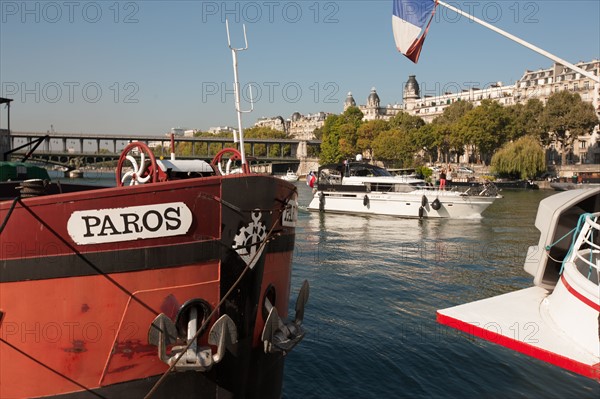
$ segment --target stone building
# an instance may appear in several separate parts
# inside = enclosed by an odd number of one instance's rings
[[[280,115],[275,117],[263,117],[258,119],[254,126],[255,127],[265,127],[284,132],[287,134],[288,127],[286,122]]]
[[[289,121],[289,128],[288,133],[291,138],[302,140],[310,140],[315,139],[314,130],[321,128],[324,124],[327,117],[331,113],[319,112],[313,114],[303,115],[297,112],[295,112]]]
[[[500,82],[492,83],[483,87],[470,87],[454,92],[446,92],[442,94],[433,96],[421,94],[420,87],[415,75],[410,75],[404,86],[401,105],[396,104],[382,107],[376,89],[372,88],[365,105],[358,105],[364,116],[363,120],[372,120],[379,119],[388,120],[400,111],[419,116],[427,123],[441,115],[446,107],[458,101],[469,101],[476,106],[480,105],[482,100],[491,99],[507,106],[519,103],[525,103],[530,99],[535,98],[541,100],[545,104],[548,98],[552,93],[562,90],[568,90],[579,94],[584,102],[591,102],[600,120],[600,86],[591,79],[560,64],[554,64],[552,67],[535,71],[526,70],[524,74],[514,85],[504,85]],[[600,163],[600,127],[596,126],[593,132],[578,137],[570,157],[571,162],[578,163]],[[600,60],[593,60],[588,62],[580,62],[575,65],[600,77]],[[562,149],[551,146],[548,150],[550,164],[558,162],[556,158]],[[356,106],[352,93],[348,93],[344,105],[344,110],[351,106]]]
[[[315,139],[314,131],[323,126],[327,117],[331,113],[319,112],[312,114],[303,115],[298,112],[294,112],[289,119],[285,120],[280,116],[258,119],[254,126],[263,127],[268,127],[276,130],[285,132],[290,138],[301,140],[311,140]]]

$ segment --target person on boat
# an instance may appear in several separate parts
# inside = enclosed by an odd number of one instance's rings
[[[446,178],[446,182],[448,186],[450,186],[452,181],[452,169],[450,165],[451,164],[448,164],[448,168]]]
[[[439,188],[440,190],[444,190],[445,189],[446,181],[446,170],[444,169],[442,169],[439,175],[439,181],[440,179]]]
[[[316,182],[316,177],[313,171],[310,171],[308,175],[307,176],[306,183],[310,188],[314,188],[315,180]]]

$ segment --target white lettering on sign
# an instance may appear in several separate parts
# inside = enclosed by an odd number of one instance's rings
[[[282,215],[282,225],[289,227],[295,227],[297,222],[298,216],[298,202],[293,199],[288,201]]]
[[[185,203],[180,202],[130,207],[79,211],[73,212],[67,223],[67,231],[75,243],[82,245],[117,242],[181,235],[186,234],[192,223],[192,213]]]

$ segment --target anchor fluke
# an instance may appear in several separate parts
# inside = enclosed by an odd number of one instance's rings
[[[302,326],[302,322],[304,314],[304,308],[309,296],[309,286],[307,281],[304,281],[296,302],[296,316],[294,321],[283,321],[278,314],[277,309],[272,305],[268,299],[265,299],[265,307],[268,312],[268,316],[261,336],[264,346],[265,353],[272,353],[281,352],[285,355],[291,351],[304,337],[305,332]]]
[[[217,363],[223,358],[225,349],[227,349],[230,353],[235,354],[236,352],[238,339],[237,336],[237,330],[233,321],[229,316],[223,315],[214,324],[209,333],[208,343],[217,347],[217,353],[213,355],[214,362]]]
[[[298,296],[295,307],[295,322],[298,324],[302,324],[303,319],[304,315],[304,309],[309,297],[309,284],[306,279],[303,283]]]

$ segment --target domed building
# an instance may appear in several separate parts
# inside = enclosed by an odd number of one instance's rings
[[[415,75],[409,75],[408,79],[405,85],[403,95],[403,102],[406,106],[406,110],[408,110],[408,106],[411,106],[411,111],[414,106],[416,100],[420,99],[420,88]]]
[[[375,87],[372,87],[370,94],[367,100],[367,106],[371,108],[379,108],[380,103],[380,99],[376,91]]]
[[[349,107],[356,106],[356,103],[353,97],[351,92],[348,92],[344,104],[344,111],[346,111]]]
[[[291,116],[291,120],[292,122],[296,122],[302,118],[302,115],[298,112],[294,112]]]
[[[375,87],[373,87],[367,99],[367,105],[360,105],[358,106],[364,116],[363,119],[364,121],[371,120],[382,119],[387,120],[396,115],[401,109],[399,105],[389,105],[386,107],[381,107],[380,103],[380,99]]]

